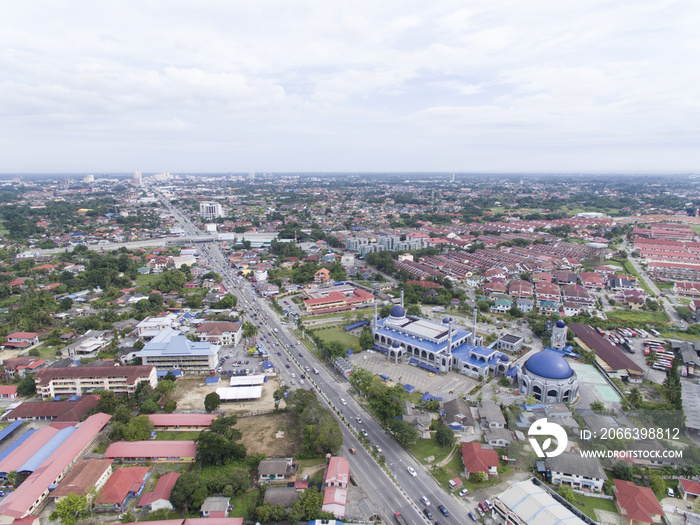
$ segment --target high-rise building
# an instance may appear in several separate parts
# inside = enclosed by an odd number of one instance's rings
[[[135,170],[133,176],[133,182],[135,186],[140,187],[143,185],[143,182],[141,173],[137,170]]]
[[[214,219],[219,217],[223,217],[224,213],[221,204],[214,202],[200,202],[200,214],[205,220],[209,220]]]

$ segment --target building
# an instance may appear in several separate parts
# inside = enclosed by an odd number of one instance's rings
[[[58,501],[69,494],[88,495],[93,487],[98,493],[105,484],[113,472],[111,459],[84,459],[79,462],[66,476],[51,493],[51,497]]]
[[[225,216],[224,215],[223,209],[220,203],[214,202],[200,202],[199,206],[200,210],[200,216],[205,220],[210,220]]]
[[[138,503],[138,507],[146,507],[151,511],[165,509],[172,510],[173,507],[169,500],[170,494],[180,474],[175,472],[169,472],[159,478],[152,492],[144,493]]]
[[[0,399],[14,399],[18,397],[17,390],[17,385],[0,385]]]
[[[516,352],[522,348],[524,341],[522,337],[511,334],[505,334],[499,338],[496,345],[499,349],[504,350],[510,352]]]
[[[39,340],[38,334],[33,332],[14,332],[6,336],[6,342],[1,345],[6,348],[25,349],[38,344]]]
[[[653,523],[661,523],[664,516],[663,510],[652,490],[648,487],[644,487],[636,485],[631,481],[627,481],[615,479],[614,486],[615,504],[619,514],[624,518],[627,525],[650,525]]]
[[[561,320],[557,321],[552,329],[551,340],[550,346],[555,349],[562,350],[566,346],[568,330],[564,321]]]
[[[506,422],[505,418],[499,406],[492,401],[483,401],[481,405],[478,409],[478,414],[481,427],[484,428],[494,429],[499,428],[505,428]]]
[[[116,442],[109,446],[105,454],[105,458],[126,460],[131,461],[192,461],[196,454],[196,446],[194,441],[145,441],[125,442]]]
[[[203,518],[218,519],[227,518],[230,505],[230,498],[221,496],[212,496],[206,498],[200,508],[201,513]]]
[[[95,501],[95,509],[101,511],[119,511],[123,510],[126,504],[131,497],[135,497],[141,494],[149,477],[149,467],[129,467],[125,468],[118,468],[107,481]]]
[[[75,422],[82,421],[91,409],[97,406],[99,398],[94,395],[86,395],[74,400],[44,402],[33,400],[24,402],[6,415],[7,421],[28,420],[49,420],[59,422]]]
[[[314,314],[319,314],[336,312],[368,307],[372,306],[374,302],[374,295],[362,289],[349,285],[341,285],[327,288],[305,291],[303,301],[306,312]]]
[[[700,483],[697,481],[686,479],[680,478],[678,488],[680,496],[685,500],[692,502],[696,500],[700,495]]]
[[[349,466],[349,462],[343,457],[331,457],[326,467],[323,483],[324,491],[324,497],[321,510],[332,513],[335,516],[341,518],[345,516],[345,509],[347,501],[349,481],[350,481]]]
[[[575,489],[586,490],[597,492],[603,492],[603,485],[607,478],[600,462],[597,458],[589,457],[584,458],[580,453],[564,452],[556,457],[549,457],[545,459],[545,465],[551,476],[551,482],[556,485],[566,485]]]
[[[434,373],[447,372],[453,369],[470,375],[488,373],[489,366],[497,363],[487,363],[485,355],[480,354],[484,351],[478,350],[474,356],[474,351],[481,348],[469,343],[475,341],[472,332],[453,327],[451,322],[447,317],[441,323],[414,316],[407,316],[403,307],[398,304],[391,308],[389,317],[381,319],[373,318],[374,349],[386,354],[389,360],[396,363],[405,361]]]
[[[144,341],[148,341],[152,339],[162,331],[168,328],[176,328],[178,315],[174,314],[169,314],[162,317],[148,317],[136,325],[136,334],[138,338]]]
[[[493,516],[499,524],[508,525],[560,525],[564,523],[568,525],[587,525],[584,521],[569,508],[556,499],[544,488],[538,485],[532,479],[516,483],[511,486],[495,498]]]
[[[445,423],[453,430],[458,432],[473,433],[475,432],[475,421],[468,404],[458,397],[443,404],[444,416]]]
[[[78,356],[85,357],[91,357],[96,355],[101,350],[107,347],[114,337],[114,330],[90,330],[70,344],[60,350],[62,357],[74,357]]]
[[[157,378],[155,366],[143,366],[81,367],[59,368],[49,368],[40,370],[34,375],[37,392],[44,400],[56,397],[82,395],[97,390],[108,390],[117,393],[134,393],[138,384],[145,382],[155,389],[157,385]]]
[[[471,474],[481,472],[485,474],[487,478],[499,475],[497,469],[499,465],[497,452],[491,448],[486,448],[480,443],[468,443],[462,442],[461,447],[461,454],[464,467],[464,475],[467,479]]]
[[[166,430],[204,430],[210,427],[212,421],[217,418],[217,414],[185,413],[160,413],[147,415],[154,425],[155,430],[165,431]]]
[[[297,470],[297,464],[293,462],[293,458],[271,458],[260,461],[258,468],[258,478],[260,483],[284,482],[288,480],[293,480]]]
[[[640,366],[633,361],[619,349],[601,336],[589,326],[577,323],[573,323],[568,326],[578,339],[579,344],[585,349],[595,352],[597,362],[605,371],[609,375],[613,377],[618,377],[622,379],[629,377],[630,379],[641,378],[643,374]]]
[[[572,402],[578,395],[579,382],[576,374],[562,355],[551,350],[543,350],[530,357],[520,369],[518,376],[518,383],[520,391],[527,397],[533,395],[536,401],[549,403],[560,402]]]
[[[241,323],[222,321],[215,321],[211,322],[205,322],[198,326],[195,332],[200,341],[207,341],[222,346],[238,345],[242,338],[242,334]]]
[[[220,347],[207,341],[193,342],[176,330],[169,328],[161,332],[145,345],[143,349],[135,355],[142,359],[143,365],[150,365],[155,367],[159,370],[181,370],[186,373],[208,373],[217,367]]]

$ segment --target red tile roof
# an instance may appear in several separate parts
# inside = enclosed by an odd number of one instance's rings
[[[99,400],[98,396],[88,395],[82,397],[76,401],[49,401],[45,402],[37,401],[26,401],[8,414],[6,418],[10,420],[21,419],[52,419],[55,421],[71,421],[76,422],[81,421],[86,414],[94,407],[96,406]]]
[[[144,493],[137,506],[145,506],[159,500],[169,500],[170,494],[180,474],[175,472],[169,472],[159,478],[153,491],[148,493]]]
[[[117,468],[104,486],[95,503],[102,504],[121,506],[130,492],[138,493],[145,480],[150,467]]]
[[[210,426],[212,421],[217,417],[217,414],[194,414],[174,413],[170,414],[164,413],[162,414],[152,414],[148,416],[153,423],[155,427],[172,426],[189,426],[206,427]]]
[[[468,473],[479,472],[483,472],[488,474],[490,467],[496,467],[499,465],[497,452],[492,449],[483,449],[481,443],[462,443],[462,457],[465,469]]]
[[[148,441],[122,442],[112,443],[105,454],[105,458],[193,458],[196,453],[195,441]]]
[[[679,482],[685,492],[692,494],[700,495],[700,484],[696,481],[680,478]]]
[[[113,460],[105,459],[86,459],[79,462],[66,476],[60,483],[57,488],[52,491],[52,498],[58,498],[63,497],[71,493],[82,495],[87,493],[97,482],[111,465]]]

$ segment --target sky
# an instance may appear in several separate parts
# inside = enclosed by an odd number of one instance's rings
[[[0,173],[219,172],[404,172],[700,172],[700,2],[661,0],[521,0],[339,1],[97,0],[24,0],[0,6]]]

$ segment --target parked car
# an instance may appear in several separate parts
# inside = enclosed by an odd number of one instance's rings
[[[473,512],[469,511],[468,515],[472,520],[472,521],[476,522],[478,518],[477,517]]]
[[[459,496],[462,497],[466,496],[468,493],[468,489],[464,488],[466,489],[462,489],[459,493]]]

